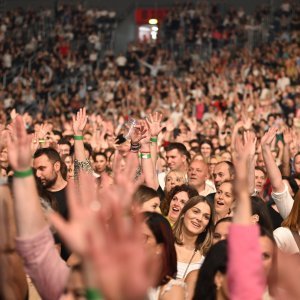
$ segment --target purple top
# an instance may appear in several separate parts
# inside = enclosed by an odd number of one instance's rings
[[[25,269],[27,273],[31,278],[35,285],[42,299],[49,300],[58,300],[62,294],[66,285],[69,276],[70,270],[64,261],[60,257],[58,252],[55,247],[54,240],[49,227],[45,227],[40,232],[33,236],[26,238],[16,238],[16,248],[19,254],[24,260]]]

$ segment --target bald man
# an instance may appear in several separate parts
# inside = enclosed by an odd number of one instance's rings
[[[206,196],[211,193],[215,193],[215,189],[211,186],[206,183],[209,177],[209,168],[207,164],[203,161],[199,160],[195,160],[193,161],[192,161],[188,169],[188,174],[187,172],[189,185],[191,185],[195,187],[200,195],[202,196]]]

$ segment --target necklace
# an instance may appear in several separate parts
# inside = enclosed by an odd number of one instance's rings
[[[183,275],[183,277],[184,279],[186,275],[189,267],[198,250],[199,249],[195,248],[191,257],[187,266]]]

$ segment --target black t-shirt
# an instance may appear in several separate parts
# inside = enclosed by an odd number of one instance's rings
[[[69,213],[67,203],[66,190],[66,186],[65,188],[59,191],[53,192],[49,192],[51,196],[55,199],[56,207],[58,212],[63,218],[67,220],[69,216]],[[66,262],[69,257],[71,253],[64,243],[61,241],[60,236],[56,235],[54,237],[56,243],[60,243],[61,245],[61,256]]]

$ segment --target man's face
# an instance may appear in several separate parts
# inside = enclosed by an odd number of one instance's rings
[[[47,189],[53,186],[56,182],[58,175],[59,170],[59,166],[55,168],[55,164],[59,164],[58,162],[54,164],[54,163],[50,161],[48,157],[46,155],[42,155],[39,157],[34,159],[33,166],[36,171],[36,175],[37,177],[41,182],[43,186]]]
[[[171,170],[184,170],[186,159],[186,157],[180,153],[177,149],[173,149],[173,150],[167,152],[166,154],[166,158],[168,166]]]
[[[261,192],[263,189],[264,185],[266,181],[266,178],[264,173],[260,170],[255,170],[255,189],[259,192]]]
[[[216,187],[221,186],[219,185],[225,181],[233,179],[229,171],[229,168],[227,164],[225,163],[220,163],[215,166],[213,174],[214,182]]]
[[[65,155],[69,155],[70,153],[70,148],[68,144],[58,144],[58,151],[60,155],[60,156]]]
[[[198,187],[196,186],[201,186],[205,184],[206,179],[208,179],[208,168],[206,164],[202,161],[196,160],[191,163],[188,170],[188,178],[189,184]]]
[[[294,166],[295,172],[296,174],[300,174],[300,155],[297,155],[294,160]]]
[[[257,157],[256,164],[256,166],[261,167],[265,167],[264,159],[263,158],[262,153],[259,153]]]

